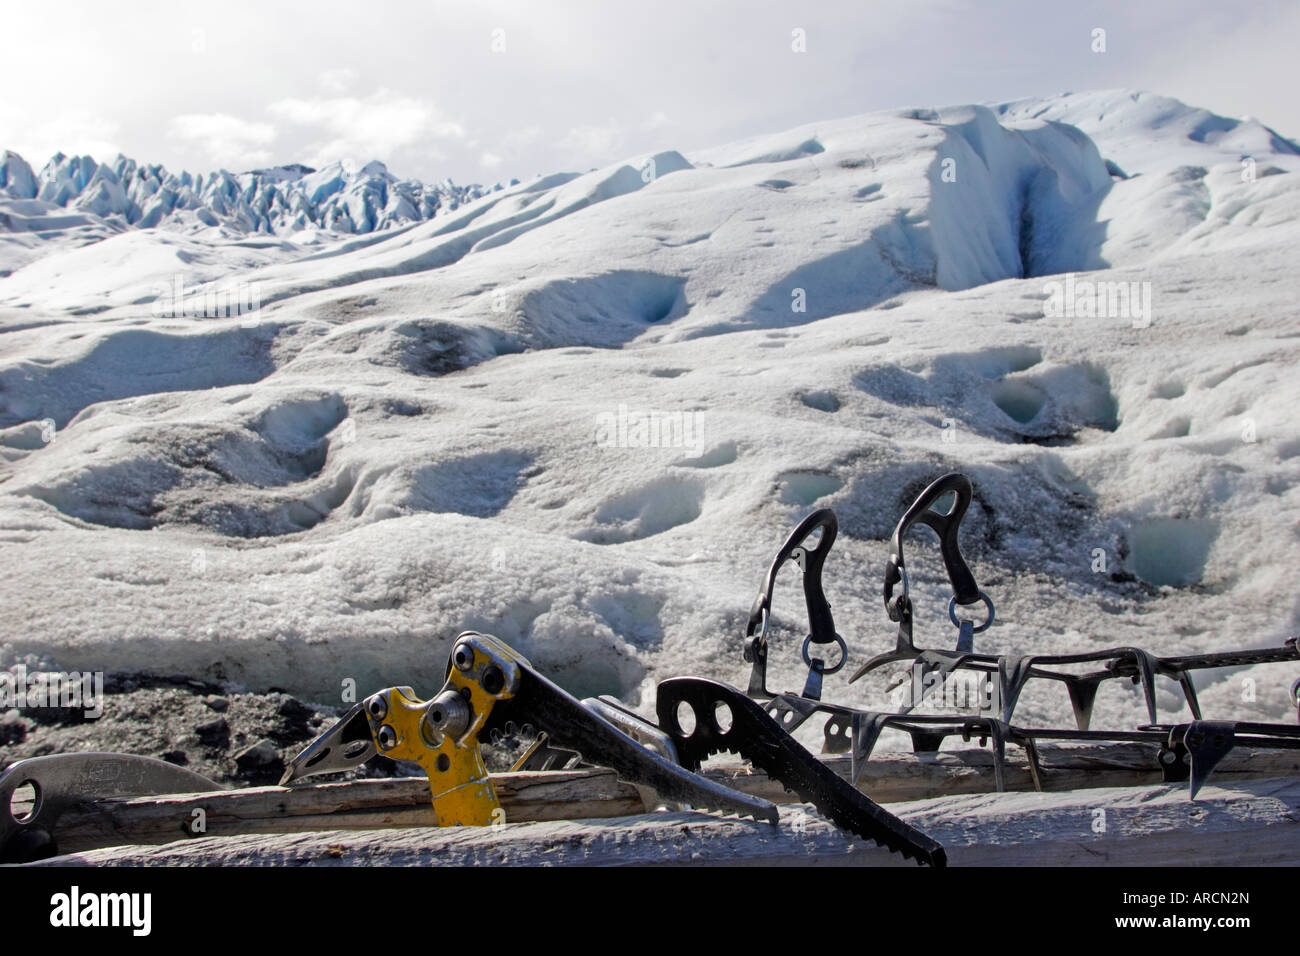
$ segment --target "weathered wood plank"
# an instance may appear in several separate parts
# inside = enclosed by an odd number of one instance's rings
[[[877,847],[846,834],[800,808],[785,807],[779,825],[688,812],[644,814],[617,819],[525,823],[496,828],[406,828],[207,837],[159,846],[136,846],[86,851],[31,865],[637,865],[656,864],[729,865],[913,865]],[[1194,804],[1183,786],[1129,787],[1064,792],[963,795],[899,804],[893,809],[946,845],[950,865],[1292,865],[1300,856],[1300,823],[1294,809],[1300,802],[1300,779],[1280,779],[1207,786]]]
[[[223,836],[241,833],[301,832],[310,830],[437,826],[425,778],[399,778],[330,783],[298,788],[261,787],[197,794],[156,796],[98,802],[89,808],[65,814],[58,827],[58,843],[67,852],[115,843],[162,843],[193,836]],[[644,812],[645,804],[636,788],[618,781],[612,770],[598,769],[554,772],[531,772],[495,775],[494,782],[508,821],[530,821],[622,816]],[[198,832],[195,820],[201,820],[203,829]]]
[[[262,787],[210,793],[108,801],[65,815],[59,826],[59,845],[68,852],[119,844],[158,844],[195,836],[435,826],[426,780],[419,777],[322,784],[296,788]],[[637,789],[616,779],[610,770],[598,769],[556,772],[498,774],[493,777],[508,822],[617,817],[642,813],[646,807]],[[869,764],[860,786],[875,800],[887,803],[992,791],[992,756],[988,750],[969,749],[935,754],[881,754]],[[1141,743],[1043,748],[1044,785],[1049,791],[1149,785],[1159,782],[1154,748]],[[1300,773],[1300,751],[1238,750],[1226,757],[1213,778],[1221,782]],[[792,799],[780,784],[746,768],[706,769],[706,775],[748,793],[782,803]],[[1024,756],[1011,750],[1007,762],[1009,790],[1032,791],[1032,782]],[[827,764],[847,778],[851,767],[847,757],[826,757]],[[194,834],[195,810],[202,811],[204,831]]]

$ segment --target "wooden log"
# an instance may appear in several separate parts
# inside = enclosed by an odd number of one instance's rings
[[[683,865],[914,865],[797,808],[783,808],[779,825],[691,812],[646,814],[607,820],[556,820],[501,827],[417,828],[254,834],[190,840],[163,845],[107,848],[66,855],[33,865],[316,865]],[[1300,803],[1300,780],[1290,778],[1208,785],[1196,802],[1188,801],[1185,786],[1126,787],[1063,792],[958,795],[896,805],[901,816],[945,845],[950,865],[1058,866],[1065,865],[1292,865],[1300,856],[1300,825],[1293,808]]]
[[[435,826],[425,778],[364,779],[291,788],[259,787],[208,793],[100,801],[64,815],[58,826],[57,841],[64,853],[122,844],[159,844],[192,837],[241,834],[421,827]],[[648,808],[637,788],[620,781],[607,769],[493,774],[507,823],[618,817],[643,813]],[[980,748],[930,754],[879,754],[869,763],[859,786],[877,802],[888,803],[993,791],[992,754]],[[1151,785],[1161,782],[1153,745],[1124,743],[1104,746],[1082,745],[1041,748],[1044,789],[1053,791]],[[1236,749],[1219,765],[1212,780],[1219,783],[1300,774],[1300,751]],[[779,783],[746,767],[707,768],[704,775],[747,793],[782,804],[794,799]],[[1007,756],[1008,790],[1034,790],[1025,756],[1009,748]],[[822,759],[844,778],[850,775],[849,758],[833,756]]]
[[[257,787],[197,794],[166,795],[97,802],[64,815],[57,826],[57,845],[65,852],[121,843],[154,844],[192,837],[319,830],[436,826],[427,779],[421,778],[370,779],[292,788]],[[508,822],[623,816],[646,811],[645,803],[636,788],[618,781],[612,770],[600,768],[552,772],[528,772],[493,775],[494,783]]]

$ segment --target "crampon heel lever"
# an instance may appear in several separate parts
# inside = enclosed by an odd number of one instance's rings
[[[885,664],[897,661],[920,662],[927,669],[939,669],[943,677],[959,666],[973,651],[974,635],[985,631],[993,622],[994,611],[992,602],[980,589],[960,550],[958,538],[961,522],[973,499],[973,488],[969,479],[960,473],[951,473],[937,479],[924,489],[898,522],[891,540],[891,555],[886,565],[883,589],[884,604],[889,618],[899,625],[896,650],[874,656],[852,675],[850,683]],[[904,536],[916,524],[926,525],[938,536],[942,556],[953,591],[949,606],[949,617],[959,630],[956,648],[952,651],[922,651],[913,644],[913,609],[903,547]],[[987,613],[985,621],[979,625],[958,619],[955,608],[980,602],[984,603]],[[951,507],[943,511],[941,504],[951,494],[953,501]],[[902,592],[895,598],[895,587],[902,583]]]
[[[787,561],[794,562],[801,571],[809,628],[801,653],[809,671],[802,697],[820,699],[823,677],[838,672],[848,660],[845,640],[836,632],[830,605],[825,596],[822,585],[822,569],[838,532],[837,516],[829,509],[820,509],[809,515],[797,525],[776,554],[764,578],[763,585],[751,609],[747,625],[744,659],[752,664],[749,691],[750,697],[763,698],[771,696],[766,687],[767,643],[773,593],[778,572]],[[835,664],[828,667],[823,657],[810,655],[810,648],[838,644],[839,656]],[[808,543],[812,535],[820,530],[820,537],[814,546]]]

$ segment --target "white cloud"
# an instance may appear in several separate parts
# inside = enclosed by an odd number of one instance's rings
[[[320,74],[319,81],[322,87],[326,92],[334,94],[342,94],[354,86],[360,75],[358,71],[349,67],[344,67],[325,71]]]
[[[523,148],[532,146],[542,140],[545,131],[539,126],[531,125],[525,127],[508,129],[500,137],[500,142],[509,149],[518,151]]]
[[[37,170],[55,153],[60,152],[70,155],[89,155],[101,162],[110,160],[121,152],[116,140],[119,130],[118,123],[80,109],[64,110],[52,117],[36,123],[26,122],[26,118],[15,109],[8,109],[0,116],[0,148],[12,149],[22,155]]]
[[[561,150],[579,154],[586,160],[595,161],[611,158],[625,140],[624,128],[613,119],[602,125],[592,125],[573,127],[556,144]]]
[[[499,167],[503,161],[501,156],[490,152],[483,152],[480,157],[479,161],[482,166],[489,169],[495,169]]]
[[[458,123],[445,119],[430,101],[381,89],[363,98],[352,96],[283,99],[268,105],[269,112],[289,123],[315,129],[316,138],[309,147],[308,163],[321,165],[343,158],[366,160],[378,157],[387,161],[399,150],[419,145],[425,153],[436,152],[434,141],[463,140],[466,136],[466,130]]]
[[[557,148],[585,162],[599,163],[624,158],[625,146],[644,145],[644,135],[662,130],[673,125],[664,111],[656,111],[642,121],[624,125],[612,119],[603,124],[572,127],[556,144]]]
[[[588,167],[667,148],[690,151],[806,123],[894,107],[990,101],[1100,87],[1143,87],[1230,114],[1252,113],[1287,136],[1300,135],[1300,101],[1293,93],[1297,0],[1255,0],[1246,6],[1203,0],[1096,0],[1089,4],[1044,4],[1039,0],[919,0],[894,4],[843,0],[796,4],[788,0],[661,0],[654,4],[510,0],[445,3],[398,0],[386,43],[360,42],[356,4],[327,0],[305,18],[300,5],[223,0],[220,17],[198,0],[128,3],[109,18],[90,0],[61,0],[64,29],[50,31],[46,7],[29,3],[8,3],[2,17],[8,42],[1,57],[0,146],[19,150],[35,164],[55,149],[109,157],[120,149],[140,161],[165,163],[172,168],[208,169],[214,161],[204,145],[172,135],[168,119],[179,114],[220,114],[270,122],[278,132],[273,142],[249,147],[274,152],[273,162],[330,162],[336,148],[362,160],[380,158],[401,175],[463,181]],[[1110,52],[1092,55],[1086,39],[1097,24],[1109,29]],[[490,53],[491,29],[507,30],[508,52]],[[807,29],[808,53],[791,51],[791,29]],[[479,163],[484,152],[503,157],[498,172]],[[195,28],[201,28],[206,53],[194,52]],[[148,57],[122,57],[124,49],[151,51]]]
[[[276,131],[272,124],[245,120],[223,113],[185,114],[174,117],[168,129],[172,136],[202,148],[207,156],[217,165],[241,170],[267,164],[271,161],[271,153],[266,147],[276,138]]]

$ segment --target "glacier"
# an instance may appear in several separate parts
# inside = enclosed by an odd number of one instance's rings
[[[340,685],[437,687],[451,638],[465,628],[494,632],[573,692],[641,700],[659,679],[688,672],[743,683],[742,636],[752,594],[776,546],[810,508],[834,507],[842,530],[826,568],[826,589],[855,665],[894,642],[879,596],[888,534],[913,495],[938,474],[962,470],[976,485],[962,543],[998,617],[979,648],[1053,654],[1133,643],[1166,654],[1278,643],[1300,626],[1291,570],[1300,558],[1300,331],[1296,311],[1300,149],[1273,130],[1148,93],[1109,89],[997,104],[894,110],[823,122],[695,152],[660,151],[584,172],[557,172],[474,194],[394,183],[380,167],[167,179],[153,167],[60,160],[38,176],[7,154],[0,224],[25,259],[0,281],[0,551],[4,556],[0,665],[42,661],[68,669],[162,669],[337,702]],[[1285,667],[1198,674],[1207,716],[1288,720]],[[919,644],[949,646],[946,581],[933,543],[918,538],[912,569]],[[256,283],[257,309],[220,317],[159,314],[158,291],[177,280],[200,292]],[[800,687],[801,594],[783,575],[773,625],[773,685]],[[1137,690],[1110,681],[1097,700],[1095,727],[1143,722]],[[1068,702],[1031,686],[1017,712],[1027,724],[1068,723]],[[882,704],[884,676],[835,690],[847,703]],[[1158,696],[1164,715],[1187,715],[1173,683]]]
[[[397,178],[378,160],[361,165],[343,160],[317,170],[299,163],[235,174],[222,169],[208,174],[172,173],[160,165],[143,165],[119,154],[111,163],[97,163],[92,157],[55,154],[36,175],[22,156],[7,150],[0,157],[0,233],[42,232],[47,240],[62,238],[66,244],[77,245],[131,229],[164,228],[184,233],[214,233],[219,236],[288,236],[313,242],[317,231],[330,235],[361,235],[427,220],[503,187],[459,186],[448,179],[435,184]],[[10,244],[0,243],[0,276],[44,253],[22,254]]]

